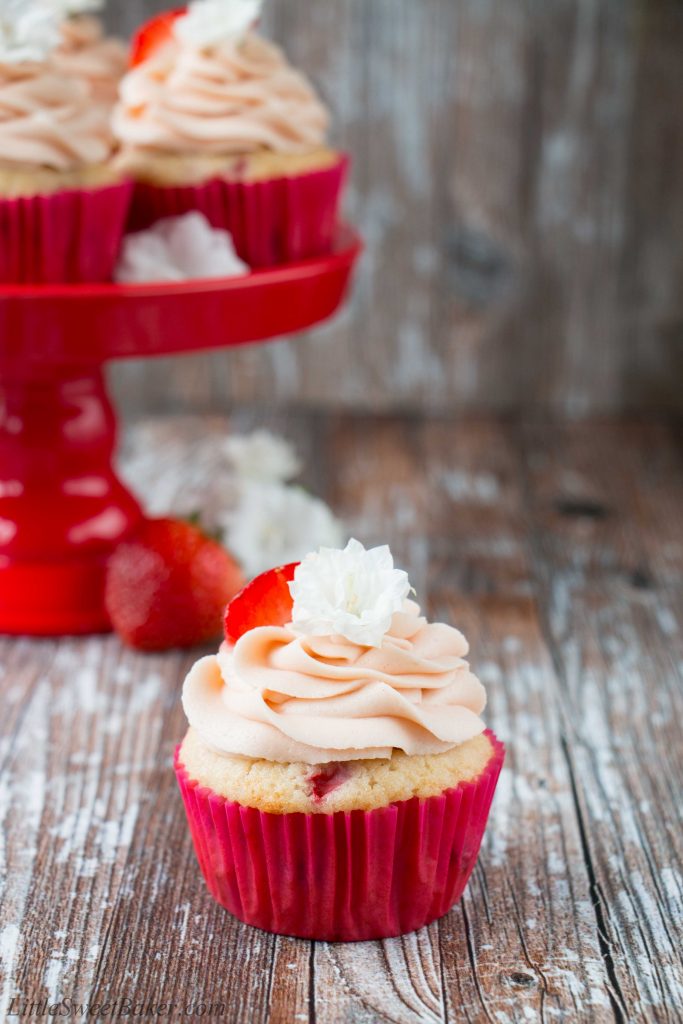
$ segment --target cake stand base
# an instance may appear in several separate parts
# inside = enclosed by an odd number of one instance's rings
[[[136,527],[142,515],[138,502],[119,481],[111,465],[116,441],[116,419],[106,391],[101,367],[47,367],[42,375],[32,366],[28,377],[3,378],[0,388],[0,632],[48,635],[105,631],[110,628],[103,601],[106,560],[113,547]]]
[[[83,559],[79,562],[47,564],[43,563],[14,563],[0,571],[0,631],[6,634],[42,636],[79,635],[110,632],[111,626],[103,604],[104,577],[106,564],[105,558]]]
[[[330,317],[340,306],[362,246],[359,236],[351,229],[341,224],[333,251],[319,258],[253,272],[240,278],[151,285],[102,285],[24,286],[0,285],[0,633],[51,635],[99,632],[110,628],[103,601],[107,558],[116,545],[133,531],[143,516],[139,504],[118,479],[112,466],[116,437],[116,418],[106,392],[102,367],[111,359],[155,356],[215,349],[264,341],[300,332]]]

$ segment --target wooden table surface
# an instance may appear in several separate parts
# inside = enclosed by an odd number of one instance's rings
[[[683,473],[674,429],[664,423],[521,424],[513,421],[344,418],[243,409],[233,415],[232,429],[267,424],[293,437],[307,460],[305,483],[328,499],[364,542],[389,541],[432,615],[458,624],[471,639],[473,665],[489,689],[487,720],[509,748],[479,864],[461,903],[448,916],[419,933],[386,942],[344,946],[279,938],[248,929],[212,902],[199,876],[171,766],[172,752],[185,727],[178,692],[195,652],[145,657],[123,648],[114,637],[37,642],[19,638],[2,640],[2,915],[0,950],[4,980],[0,1019],[43,1000],[133,1002],[141,1019],[202,1019],[236,1022],[378,1022],[680,1021],[683,1017],[683,850],[681,819],[683,785],[683,646],[678,628],[683,610]],[[225,421],[175,421],[141,423],[127,438],[126,472],[157,510],[219,504],[223,492],[217,441],[227,428]]]

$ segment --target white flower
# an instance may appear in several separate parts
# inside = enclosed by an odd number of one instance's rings
[[[61,41],[60,27],[64,11],[59,4],[45,0],[0,0],[0,63],[10,64],[42,61]]]
[[[189,6],[187,14],[177,20],[174,26],[174,32],[181,42],[199,49],[219,44],[226,40],[244,35],[260,16],[263,0],[194,0]]]
[[[124,240],[115,278],[119,283],[136,283],[231,277],[249,273],[249,267],[236,255],[230,233],[221,229],[214,229],[201,212],[191,212],[181,216],[167,218],[156,223],[150,229],[129,235]]]
[[[227,519],[226,546],[242,565],[247,575],[254,576],[265,570],[301,559],[313,547],[321,545],[338,545],[343,542],[343,527],[326,504],[297,486],[285,486],[279,483],[252,483],[243,486],[235,511]]]
[[[258,430],[250,434],[230,437],[225,442],[224,449],[237,475],[241,478],[265,482],[283,482],[291,480],[300,473],[302,466],[294,448],[286,439],[277,436],[266,430]]]
[[[367,550],[359,541],[351,539],[344,550],[323,549],[306,557],[296,571],[290,589],[294,602],[292,621],[297,631],[310,636],[342,636],[354,642],[371,647],[379,647],[391,624],[394,613],[401,609],[411,590],[407,573],[394,568],[393,558],[388,545]]]
[[[43,7],[52,8],[62,18],[94,11],[98,11],[104,9],[105,5],[105,0],[40,0]]]
[[[102,10],[105,6],[105,0],[63,0],[62,6],[68,16]]]

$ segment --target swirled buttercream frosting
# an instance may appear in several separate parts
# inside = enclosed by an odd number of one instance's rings
[[[410,755],[442,753],[482,733],[485,727],[480,717],[486,702],[485,691],[465,660],[469,646],[460,631],[443,623],[428,623],[414,602],[408,599],[394,615],[380,646],[367,646],[341,636],[304,635],[292,623],[283,627],[262,626],[249,630],[232,646],[224,644],[217,655],[203,658],[191,670],[184,685],[183,706],[191,725],[207,745],[219,752],[279,762],[321,763],[390,757],[395,748]]]
[[[45,167],[59,171],[67,171],[83,166],[103,163],[110,157],[112,144],[106,108],[93,102],[90,90],[85,81],[62,74],[49,60],[44,63],[0,64],[0,163],[32,167]]]
[[[305,152],[323,144],[328,126],[328,113],[305,77],[290,66],[281,49],[252,32],[203,49],[176,42],[170,43],[125,76],[120,87],[120,101],[114,112],[114,130],[123,147],[155,153],[176,154],[244,154],[263,150],[285,153]]]
[[[53,53],[54,64],[64,74],[82,79],[88,83],[94,100],[113,106],[117,98],[119,82],[127,68],[127,49],[121,41],[106,36],[98,19],[86,16],[65,19],[61,27],[62,43]]]

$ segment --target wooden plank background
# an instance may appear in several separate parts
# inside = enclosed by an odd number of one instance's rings
[[[281,344],[236,352],[121,366],[115,372],[116,392],[128,411],[225,410],[236,398],[377,409],[544,410],[572,416],[628,410],[683,409],[683,5],[677,0],[312,0],[268,0],[265,27],[313,77],[335,112],[335,141],[354,152],[355,166],[347,213],[362,228],[368,245],[353,301],[333,325]],[[142,0],[111,3],[111,23],[128,30],[143,16],[168,4]]]
[[[224,1004],[203,1019],[231,1024],[530,1024],[634,1024],[683,1020],[683,645],[683,547],[679,518],[683,495],[680,440],[665,423],[573,424],[540,429],[508,419],[382,418],[286,413],[240,408],[228,422],[176,418],[143,422],[128,440],[125,473],[159,510],[206,507],[223,500],[225,467],[219,443],[226,433],[264,424],[294,440],[306,460],[305,483],[327,499],[365,543],[388,541],[431,615],[461,626],[471,641],[471,662],[489,690],[486,720],[509,748],[480,859],[461,903],[438,923],[398,940],[346,945],[277,938],[243,926],[213,903],[200,877],[172,770],[172,754],[186,727],[179,697],[183,677],[197,652],[145,655],[123,648],[116,637],[54,640],[0,639],[3,711],[0,721],[0,1020],[18,999],[133,999],[135,1003]],[[185,1019],[179,1012],[136,1019]]]

